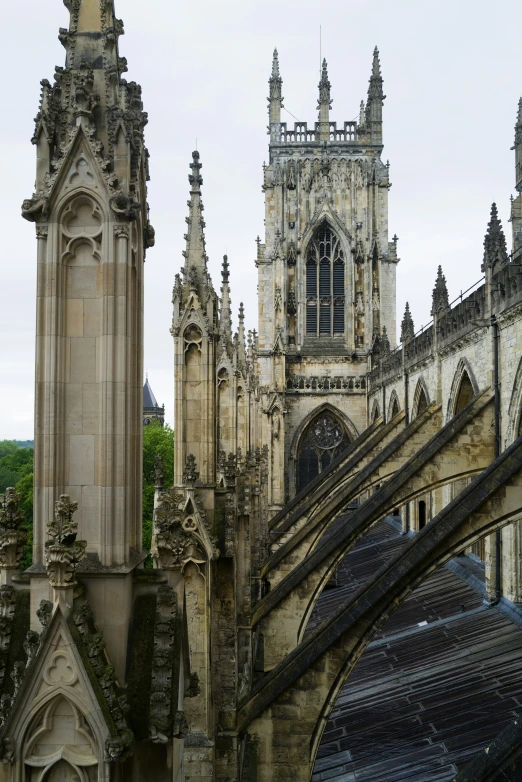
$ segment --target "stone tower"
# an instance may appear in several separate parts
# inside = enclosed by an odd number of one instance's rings
[[[369,351],[395,340],[395,287],[398,238],[388,241],[388,215],[389,165],[382,162],[383,139],[382,106],[384,98],[378,52],[375,48],[366,104],[361,103],[359,122],[344,122],[340,128],[330,117],[332,101],[327,65],[323,60],[318,99],[318,120],[311,129],[305,122],[297,122],[292,130],[281,119],[282,87],[277,50],[274,54],[272,72],[269,82],[269,165],[264,167],[266,242],[258,242],[259,312],[258,360],[265,418],[264,439],[271,444],[271,505],[276,509],[327,464],[343,441],[350,440],[366,426],[365,379]],[[321,406],[325,412],[320,438],[309,437],[306,431]],[[282,474],[287,473],[287,485],[283,485]]]

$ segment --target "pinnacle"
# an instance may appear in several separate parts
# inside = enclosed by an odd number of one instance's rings
[[[243,322],[244,322],[245,315],[244,310],[244,306],[243,302],[241,302],[239,308],[239,319],[240,323]]]
[[[193,151],[192,156],[192,161],[190,165],[191,172],[188,177],[191,188],[190,192],[189,209],[189,216],[187,220],[189,230],[185,237],[187,242],[185,253],[185,271],[186,275],[194,266],[198,271],[197,277],[203,282],[206,277],[206,269],[207,261],[204,231],[205,224],[202,216],[203,206],[201,199],[201,185],[204,183],[200,173],[201,167],[199,151]],[[202,277],[200,271],[204,272]]]
[[[375,46],[373,54],[372,73],[372,77],[381,77],[380,62],[379,55],[379,51],[377,46]]]
[[[432,301],[432,307],[431,314],[435,315],[449,307],[449,299],[446,281],[444,274],[443,275],[441,264],[438,266],[436,282],[433,290]]]
[[[410,311],[409,302],[406,302],[405,310],[403,319],[401,323],[401,341],[406,342],[414,337],[414,323]]]
[[[519,100],[518,107],[517,122],[517,126],[522,124],[522,96]]]
[[[496,203],[494,202],[491,207],[490,219],[488,225],[487,232],[484,241],[484,254],[483,271],[485,267],[492,268],[498,260],[502,263],[507,262],[508,256],[505,237],[500,219],[499,218]]]
[[[272,71],[272,78],[279,78],[280,76],[279,66],[278,53],[277,48],[274,48],[273,56]]]

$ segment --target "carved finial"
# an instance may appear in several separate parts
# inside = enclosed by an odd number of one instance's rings
[[[228,256],[224,254],[223,258],[222,269],[222,282],[228,284],[229,282],[230,272],[228,260]]]
[[[401,325],[401,342],[406,343],[414,337],[414,323],[411,314],[409,304],[410,303],[406,302],[405,313]]]
[[[155,486],[155,490],[161,490],[164,485],[164,479],[165,475],[163,459],[162,455],[158,452],[155,456],[154,465],[154,469],[151,475],[152,478],[154,478]]]
[[[192,485],[197,481],[199,477],[199,473],[197,470],[196,458],[192,453],[187,456],[185,469],[183,473],[183,482],[187,484]]]
[[[431,312],[432,316],[438,315],[449,307],[449,299],[446,281],[442,271],[442,267],[439,265],[437,273],[437,277],[432,296],[432,307]]]
[[[200,193],[203,180],[200,173],[202,166],[200,162],[200,155],[197,150],[192,153],[191,173],[188,178],[191,186],[191,192],[196,193]]]
[[[20,502],[20,496],[13,487],[9,487],[0,498],[0,568],[15,570],[19,567],[23,553],[23,548],[27,540],[27,533],[23,527],[24,515],[19,506]]]
[[[274,49],[271,76],[269,80],[269,96],[268,100],[269,106],[269,123],[281,123],[281,108],[283,107],[282,88],[282,79],[280,75],[278,55],[277,49]]]
[[[54,519],[47,524],[47,531],[49,538],[46,544],[46,564],[50,583],[55,589],[68,588],[75,585],[74,576],[77,565],[86,557],[87,541],[76,541],[78,524],[73,520],[73,515],[78,507],[78,503],[70,501],[70,496],[63,494],[55,504],[55,512]]]
[[[506,240],[498,214],[496,203],[492,203],[490,219],[484,241],[484,254],[482,268],[482,272],[487,269],[494,270],[495,265],[499,263],[502,265],[508,262],[508,255],[506,247]]]
[[[379,55],[379,51],[377,46],[375,46],[373,54],[372,71],[372,78],[381,78],[381,72]]]

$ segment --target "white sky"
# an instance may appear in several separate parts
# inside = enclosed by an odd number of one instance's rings
[[[276,0],[200,0],[172,3],[167,0],[116,0],[116,12],[125,22],[126,35],[120,40],[120,54],[129,60],[128,79],[140,82],[150,122],[145,134],[151,157],[150,207],[157,241],[146,262],[145,366],[158,401],[167,405],[167,421],[173,419],[172,340],[170,335],[172,282],[183,261],[189,159],[197,141],[201,155],[207,243],[211,274],[218,290],[222,255],[229,253],[234,310],[244,300],[248,329],[256,326],[255,237],[263,234],[262,162],[267,159],[267,84],[274,45],[279,49],[285,107],[300,120],[316,121],[320,24],[334,100],[331,118],[339,123],[356,118],[360,99],[366,96],[373,46],[379,45],[385,92],[383,158],[391,162],[390,235],[398,233],[400,262],[397,277],[398,322],[409,299],[416,328],[427,323],[437,265],[443,265],[452,299],[480,278],[483,240],[492,200],[497,202],[510,247],[509,202],[514,182],[513,130],[522,83],[520,56],[521,0],[365,0]],[[58,28],[68,26],[68,12],[59,0],[28,0],[2,4],[0,20],[4,34],[0,51],[0,67],[4,77],[0,137],[3,179],[0,195],[3,256],[0,265],[0,440],[33,438],[33,402],[36,245],[33,226],[19,216],[22,199],[32,196],[35,171],[35,151],[30,142],[43,77],[52,80],[55,65],[64,65],[64,51],[57,39]]]

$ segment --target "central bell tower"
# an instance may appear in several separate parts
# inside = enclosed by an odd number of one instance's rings
[[[265,243],[258,242],[259,316],[258,358],[269,431],[272,413],[278,407],[275,427],[281,432],[280,415],[284,415],[284,438],[278,435],[271,451],[279,452],[273,474],[287,474],[287,487],[277,478],[272,497],[274,509],[306,482],[304,474],[299,482],[297,463],[301,424],[310,424],[315,410],[325,404],[334,417],[323,425],[331,431],[339,426],[350,440],[366,426],[365,392],[369,353],[395,343],[395,320],[397,237],[388,240],[388,216],[389,164],[382,161],[383,139],[382,107],[384,98],[378,48],[374,50],[367,100],[361,102],[358,121],[331,122],[331,85],[324,59],[319,84],[318,119],[311,128],[306,122],[296,122],[292,130],[280,119],[283,103],[278,54],[275,50],[269,86],[269,164],[264,166],[265,220]],[[274,432],[266,431],[267,437],[274,442]]]

